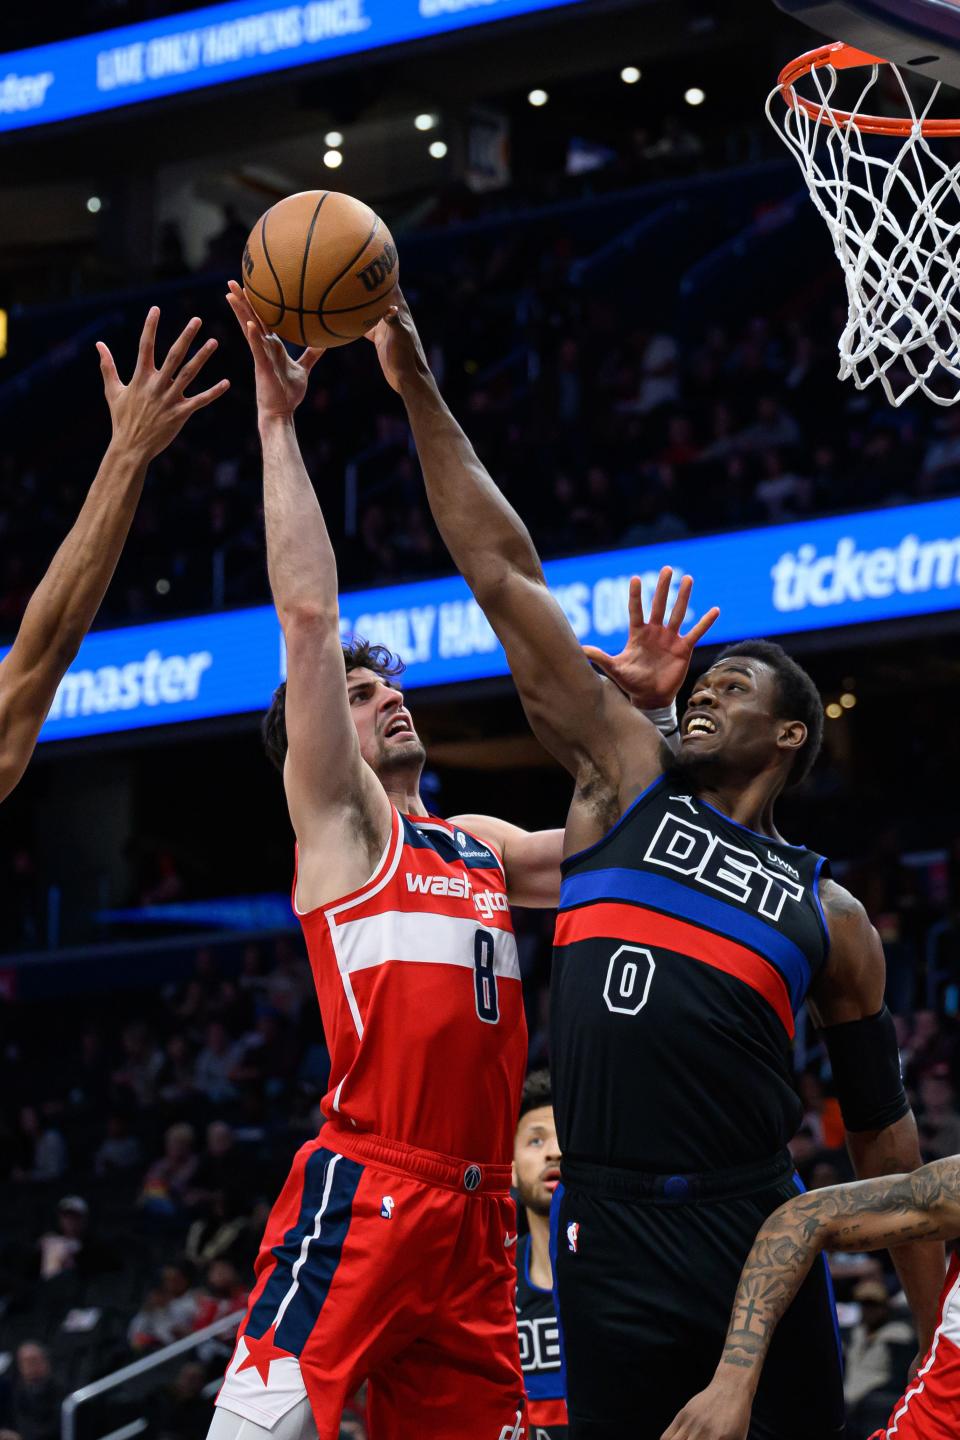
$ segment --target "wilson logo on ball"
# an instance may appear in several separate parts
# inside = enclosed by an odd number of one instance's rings
[[[243,252],[242,261],[242,267],[245,273],[248,278],[252,277],[254,269],[254,262],[250,250],[249,245],[246,245]]]
[[[362,283],[368,292],[374,292],[380,288],[387,277],[395,269],[397,258],[397,251],[394,245],[388,243],[379,255],[364,268],[357,273],[357,277]]]

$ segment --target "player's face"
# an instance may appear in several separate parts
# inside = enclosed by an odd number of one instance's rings
[[[695,684],[682,718],[679,764],[704,781],[723,775],[748,781],[764,771],[778,768],[785,750],[794,750],[805,740],[806,730],[800,721],[786,721],[777,715],[778,693],[776,676],[769,666],[754,658],[733,655],[712,666]]]
[[[515,1138],[513,1168],[513,1180],[523,1206],[541,1216],[549,1214],[553,1194],[560,1180],[560,1152],[552,1107],[544,1106],[527,1111],[520,1120]]]
[[[403,693],[394,685],[368,669],[358,669],[348,673],[347,682],[350,711],[357,731],[363,758],[379,776],[396,769],[421,768],[425,759],[424,747],[416,734],[411,715],[405,707]]]

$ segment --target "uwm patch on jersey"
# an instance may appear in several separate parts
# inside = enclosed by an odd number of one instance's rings
[[[507,1163],[512,1152],[513,1125],[526,1062],[526,1035],[518,960],[501,860],[490,848],[458,827],[438,818],[402,816],[394,809],[389,842],[367,883],[352,894],[300,916],[331,1056],[331,1089],[321,1105],[325,1118],[423,1149],[480,1162]]]

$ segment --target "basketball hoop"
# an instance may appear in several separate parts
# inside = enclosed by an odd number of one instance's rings
[[[827,224],[846,280],[848,319],[839,342],[840,380],[851,377],[859,390],[878,378],[891,405],[898,406],[919,389],[940,406],[960,401],[960,157],[952,165],[937,153],[936,140],[960,136],[960,120],[930,118],[929,112],[940,88],[939,83],[918,111],[898,67],[838,41],[807,53],[784,67],[766,105],[767,117],[798,160],[815,205]],[[903,117],[867,114],[865,104],[878,83],[881,65],[896,78],[907,113]],[[849,111],[832,104],[841,71],[865,66],[870,73]],[[796,85],[807,78],[815,95],[800,95]]]

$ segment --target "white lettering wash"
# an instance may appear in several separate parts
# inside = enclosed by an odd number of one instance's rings
[[[819,554],[815,545],[808,542],[780,556],[771,569],[774,607],[781,612],[797,611],[812,606],[820,608],[866,600],[887,598],[895,594],[912,595],[935,590],[945,590],[960,584],[960,537],[944,538],[921,542],[916,535],[907,535],[895,546],[861,550],[852,536],[841,537],[832,553]]]
[[[213,665],[213,655],[208,651],[163,657],[159,650],[150,650],[144,658],[121,666],[106,665],[95,669],[70,670],[59,686],[49,713],[50,720],[132,710],[142,705],[153,706],[172,705],[197,698],[203,674]]]
[[[407,889],[411,892],[471,900],[480,914],[489,919],[495,912],[505,912],[510,908],[506,894],[490,890],[476,890],[469,876],[423,875],[405,871]]]
[[[45,103],[47,91],[56,76],[51,72],[46,71],[30,75],[19,75],[12,72],[5,75],[0,81],[0,115],[38,109]]]

